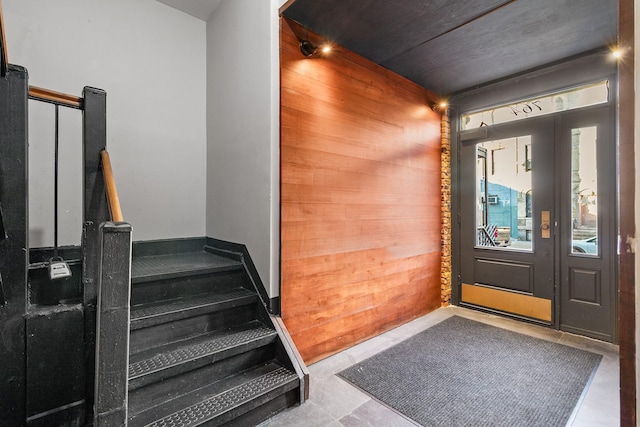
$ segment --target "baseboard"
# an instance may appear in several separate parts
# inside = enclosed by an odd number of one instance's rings
[[[271,313],[277,315],[281,315],[281,300],[279,295],[278,297],[270,298],[269,304],[269,308]]]
[[[205,245],[215,250],[223,251],[229,256],[236,256],[245,266],[249,275],[263,302],[271,314],[280,314],[280,297],[270,298],[247,249],[246,245],[221,240],[209,237],[207,236]]]
[[[206,243],[205,237],[193,237],[189,238],[183,238],[165,239],[142,241],[134,241],[132,247],[132,256],[134,257],[160,255],[163,254],[171,254],[201,251]]]

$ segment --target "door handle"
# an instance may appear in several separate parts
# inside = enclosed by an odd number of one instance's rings
[[[550,222],[550,211],[541,211],[541,238],[545,238],[546,239],[550,238],[551,234],[550,229],[551,229]]]

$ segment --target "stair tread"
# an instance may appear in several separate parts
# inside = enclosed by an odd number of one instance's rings
[[[211,420],[279,388],[293,389],[297,384],[298,376],[288,369],[276,363],[269,364],[257,367],[177,398],[160,407],[151,409],[130,418],[130,426],[141,426],[166,427],[179,425],[184,426],[194,426]]]
[[[137,283],[154,280],[190,275],[195,273],[200,274],[204,274],[210,272],[235,270],[243,267],[241,262],[206,252],[202,251],[194,252],[137,257],[132,259],[131,273],[132,279],[132,283]]]
[[[131,307],[131,328],[135,329],[141,326],[160,323],[165,320],[168,321],[190,316],[191,314],[212,311],[218,306],[224,303],[237,304],[251,303],[257,300],[257,294],[244,288],[231,289],[231,290],[182,298],[172,299],[137,305]],[[164,317],[172,317],[167,319],[161,319]]]
[[[186,340],[169,344],[132,355],[129,364],[129,380],[134,380],[143,376],[164,370],[170,369],[176,366],[219,353],[234,347],[239,347],[264,338],[275,338],[277,334],[275,330],[269,328],[257,320],[236,328],[224,331],[218,331],[202,335]]]

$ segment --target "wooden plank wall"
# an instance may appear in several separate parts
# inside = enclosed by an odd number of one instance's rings
[[[299,31],[299,27],[283,18],[281,22],[281,195],[282,317],[306,363],[312,363],[440,307],[440,116],[431,109],[435,98],[423,88],[341,47],[324,57],[308,59],[301,54],[292,27]]]

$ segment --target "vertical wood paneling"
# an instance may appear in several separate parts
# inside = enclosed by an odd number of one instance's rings
[[[303,358],[311,363],[415,318],[440,306],[440,171],[440,116],[432,110],[433,96],[423,88],[342,48],[325,57],[307,59],[302,56],[289,22],[283,19],[281,27],[281,196],[282,316]]]

